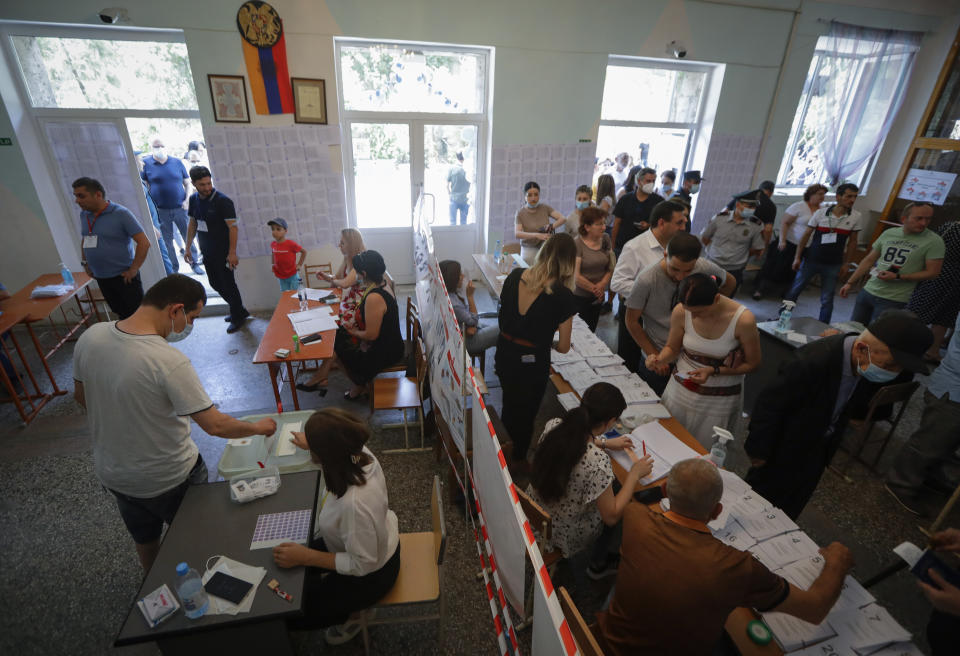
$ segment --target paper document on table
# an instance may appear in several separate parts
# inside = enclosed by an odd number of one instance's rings
[[[923,652],[915,645],[910,642],[900,642],[891,644],[876,651],[870,652],[870,656],[924,656]]]
[[[817,626],[785,613],[771,612],[762,614],[763,621],[769,627],[777,641],[785,652],[790,652],[802,647],[808,646],[834,636],[838,634],[826,621]]]
[[[658,421],[639,426],[631,432],[631,438],[639,450],[643,441],[648,451],[652,449],[659,455],[671,466],[682,460],[699,457],[698,453],[684,443],[672,433],[665,428]]]
[[[558,400],[566,412],[580,406],[580,401],[574,392],[568,392],[556,395]]]
[[[334,330],[338,327],[335,318],[331,315],[329,305],[301,312],[289,313],[288,316],[294,330],[299,337],[303,337],[317,333],[330,330]]]
[[[331,289],[323,289],[305,288],[306,296],[308,300],[319,301],[328,297],[333,296],[333,298],[328,299],[326,303],[334,303],[338,301],[337,297],[333,293]]]
[[[848,640],[845,636],[837,635],[826,640],[798,650],[790,652],[789,656],[859,656],[850,645]]]
[[[570,377],[564,377],[577,394],[582,397],[586,390],[591,386],[601,381],[600,377],[596,375],[592,370],[589,373],[579,372]]]
[[[770,502],[751,489],[749,489],[737,498],[731,500],[731,512],[736,518],[744,517],[765,511],[774,507]]]
[[[799,530],[799,526],[781,510],[777,508],[773,508],[760,512],[737,517],[737,520],[741,523],[748,533],[759,541],[788,532]]]
[[[818,554],[819,547],[811,538],[801,531],[794,531],[760,542],[749,550],[770,570],[775,570],[803,559],[807,559]]]
[[[718,469],[719,472],[723,481],[724,489],[725,494],[728,491],[741,495],[751,490],[750,486],[741,478],[733,472],[723,469]]]
[[[620,390],[623,395],[625,400],[628,405],[648,404],[653,404],[657,403],[661,400],[649,386],[643,386],[635,386],[625,387]]]
[[[258,587],[266,573],[266,569],[262,567],[256,567],[239,562],[222,555],[215,562],[214,567],[206,571],[201,580],[205,584],[218,572],[246,581],[253,585],[238,605],[214,595],[209,595],[210,604],[207,611],[209,615],[220,614],[236,615],[242,612],[250,611]]]
[[[672,466],[654,452],[648,446],[647,451],[647,455],[651,457],[653,461],[653,468],[650,474],[640,479],[639,482],[642,485],[649,485],[667,476]],[[607,450],[608,455],[626,470],[629,471],[633,464],[626,450]],[[644,454],[641,446],[639,442],[635,442],[634,452],[637,456],[642,458]]]
[[[594,366],[594,371],[600,376],[608,381],[613,377],[619,377],[628,378],[633,374],[624,364],[615,364],[613,365],[607,365],[600,367]]]
[[[562,364],[557,363],[553,364],[554,370],[564,378],[568,380],[573,376],[579,374],[585,374],[589,375],[594,373],[593,369],[589,367],[585,361],[581,360]]]
[[[623,364],[623,360],[620,356],[614,354],[587,358],[587,364],[591,367],[596,369],[597,368],[619,365]]]
[[[573,349],[571,349],[566,353],[561,353],[555,350],[551,349],[551,364],[554,365],[565,364],[584,360],[584,357]]]
[[[785,334],[786,339],[793,342],[800,344],[806,344],[808,340],[807,335],[792,330],[788,330]]]
[[[830,624],[837,634],[846,636],[855,650],[868,653],[872,650],[894,642],[904,642],[910,640],[911,634],[898,623],[885,608],[874,603],[860,609],[835,612],[828,615],[826,622]]]
[[[628,407],[624,412],[622,418],[630,420],[633,427],[650,421],[654,419],[667,419],[671,417],[670,413],[665,406],[658,402],[656,403],[650,403],[636,404]]]
[[[756,544],[756,540],[746,532],[744,528],[734,519],[730,519],[722,530],[713,531],[713,536],[720,541],[741,551],[746,551]]]
[[[524,268],[528,268],[528,263],[522,258],[520,254],[512,254],[512,257],[517,266]]]
[[[292,433],[302,431],[303,422],[292,422],[283,424],[281,428],[277,431],[278,436],[276,454],[279,457],[291,455],[295,453],[299,448],[292,441],[293,437]]]
[[[807,590],[822,572],[825,562],[824,557],[818,553],[807,558],[799,560],[780,569],[775,572],[800,589]],[[876,600],[861,584],[852,577],[847,574],[841,589],[841,594],[831,610],[832,612],[859,609],[872,603]]]

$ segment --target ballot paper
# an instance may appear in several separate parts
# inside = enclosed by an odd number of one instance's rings
[[[594,369],[599,368],[617,365],[622,365],[624,361],[621,357],[615,354],[609,354],[611,355],[597,356],[587,358],[587,364]]]
[[[583,361],[584,357],[575,350],[571,349],[566,353],[561,353],[555,350],[551,349],[551,363],[553,366],[574,362]]]
[[[335,318],[331,315],[329,306],[323,306],[306,311],[290,313],[288,315],[294,330],[299,337],[303,337],[327,330],[334,330],[338,327]]]
[[[333,295],[332,289],[322,289],[306,288],[305,290],[307,299],[313,301],[320,301],[323,299]],[[325,302],[332,303],[339,302],[335,295],[334,297]]]
[[[775,572],[800,589],[807,590],[819,576],[824,566],[825,560],[822,555],[818,554],[802,559],[779,569]],[[847,574],[841,589],[841,593],[831,612],[859,609],[872,603],[876,600],[861,584],[852,577]]]
[[[577,394],[582,397],[586,390],[591,386],[599,382],[602,382],[601,378],[591,371],[589,373],[579,372],[569,377],[564,377]]]
[[[764,511],[745,515],[737,515],[736,518],[751,536],[760,541],[788,532],[799,530],[797,524],[778,508],[772,508]]]
[[[859,656],[850,645],[846,637],[841,635],[837,635],[815,644],[798,650],[790,652],[790,656]]]
[[[730,510],[733,515],[738,518],[756,514],[767,510],[774,507],[770,502],[751,489],[749,489],[730,501]]]
[[[773,633],[778,643],[785,652],[789,652],[835,637],[838,633],[826,621],[817,626],[785,613],[771,612],[762,614],[763,621]]]
[[[568,392],[566,393],[558,394],[557,398],[564,410],[568,411],[580,406],[580,401],[574,392]]]
[[[807,559],[818,554],[819,548],[817,544],[802,531],[794,531],[765,540],[755,545],[750,550],[759,560],[771,570],[775,570],[795,562]]]
[[[671,417],[670,413],[665,406],[659,403],[650,403],[636,404],[628,407],[622,415],[623,422],[631,428],[647,423],[656,419],[667,419]]]
[[[290,422],[282,424],[281,428],[277,432],[278,436],[277,443],[276,456],[281,457],[288,456],[295,453],[300,449],[292,442],[293,436],[293,432],[302,432],[303,422]]]
[[[564,378],[568,380],[570,377],[579,373],[586,374],[595,374],[594,370],[583,360],[560,364],[553,364],[554,370]]]
[[[910,642],[898,642],[887,646],[877,651],[870,652],[870,656],[924,656],[923,653],[917,646]]]
[[[723,481],[724,489],[724,494],[728,491],[739,496],[744,494],[751,490],[750,486],[741,478],[734,473],[724,469],[718,469],[719,472]]]
[[[623,364],[616,364],[600,367],[594,367],[594,371],[601,377],[608,381],[612,377],[625,377],[629,378],[633,373]]]
[[[653,459],[653,471],[647,476],[641,479],[640,483],[644,485],[650,484],[665,477],[673,465],[682,460],[696,458],[698,454],[667,430],[658,421],[640,425],[629,435],[634,445],[633,449],[638,457],[643,457],[645,453]],[[632,464],[628,454],[624,451],[612,451],[611,456],[628,471]]]
[[[853,649],[859,652],[866,653],[891,643],[909,641],[912,635],[896,621],[885,608],[874,603],[860,609],[834,612],[829,614],[826,621],[836,632],[848,638]]]
[[[623,395],[627,405],[650,404],[659,403],[660,399],[649,386],[640,387],[637,386],[628,387],[619,389]]]
[[[609,349],[604,342],[592,334],[588,336],[574,336],[573,341],[574,346],[578,353],[587,358],[591,357],[606,356],[611,354]]]
[[[720,541],[741,551],[747,551],[751,547],[757,543],[756,539],[749,535],[736,519],[730,519],[722,530],[713,531],[713,536]]]

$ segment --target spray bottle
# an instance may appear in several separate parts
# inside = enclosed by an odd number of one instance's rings
[[[781,333],[789,332],[791,323],[792,311],[796,304],[794,301],[784,300],[783,303],[784,307],[779,316],[776,332]]]
[[[713,426],[713,436],[715,440],[710,452],[709,459],[718,467],[722,467],[724,463],[727,453],[727,447],[726,443],[734,439],[733,434],[729,431],[718,426]]]

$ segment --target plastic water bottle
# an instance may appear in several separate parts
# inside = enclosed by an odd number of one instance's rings
[[[792,313],[792,309],[795,307],[796,303],[792,301],[784,300],[783,305],[784,307],[779,316],[776,332],[781,333],[787,333],[790,329]]]
[[[298,290],[299,308],[301,312],[308,310],[308,304],[305,285],[304,284],[302,278],[298,277]]]
[[[209,600],[198,573],[194,568],[189,568],[187,562],[182,562],[175,567],[178,578],[176,588],[186,616],[191,619],[195,619],[204,615],[209,605]]]
[[[710,452],[709,459],[718,467],[722,467],[724,463],[727,452],[726,442],[734,440],[734,435],[727,430],[717,426],[713,426],[713,436],[715,440]]]
[[[68,285],[72,288],[75,284],[75,280],[73,275],[69,268],[63,263],[60,263],[61,269],[61,274],[64,285]]]
[[[494,254],[494,260],[497,265],[499,265],[502,259],[502,245],[500,240],[497,240],[495,249]]]

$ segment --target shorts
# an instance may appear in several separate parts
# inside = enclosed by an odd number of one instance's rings
[[[171,523],[184,497],[188,487],[192,484],[199,484],[207,482],[207,467],[199,453],[196,462],[185,481],[172,489],[150,498],[141,498],[129,496],[111,489],[110,491],[116,498],[120,514],[129,532],[137,544],[147,544],[157,541],[161,536],[164,523]]]
[[[280,285],[281,291],[286,291],[297,290],[299,286],[299,274],[295,274],[287,278],[278,278],[279,283]]]

